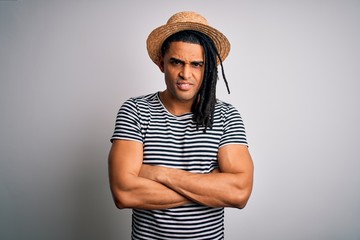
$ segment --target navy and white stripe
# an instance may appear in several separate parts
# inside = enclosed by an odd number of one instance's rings
[[[244,126],[239,112],[231,105],[222,101],[218,101],[215,107],[213,127],[204,133],[202,129],[196,130],[196,126],[192,120],[192,114],[188,113],[180,116],[175,116],[168,112],[161,102],[158,93],[128,99],[120,109],[116,121],[115,130],[111,140],[122,139],[138,141],[144,145],[144,163],[169,167],[180,169],[195,173],[208,173],[218,167],[217,157],[218,149],[227,144],[247,144]],[[223,221],[224,213],[224,208],[211,208],[194,203],[184,206],[161,210],[133,210],[133,216],[132,235],[133,239],[223,239],[224,225]]]

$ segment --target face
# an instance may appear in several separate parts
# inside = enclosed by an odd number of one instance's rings
[[[192,105],[202,84],[204,73],[204,64],[205,64],[203,47],[198,44],[183,42],[172,42],[168,50],[160,63],[160,69],[164,74],[167,88],[163,95],[165,98],[164,100],[173,104],[179,103]]]

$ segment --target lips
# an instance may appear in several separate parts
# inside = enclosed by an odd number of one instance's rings
[[[192,86],[192,84],[187,82],[178,82],[177,85],[178,89],[183,90],[181,91],[185,91],[190,90],[190,89]]]

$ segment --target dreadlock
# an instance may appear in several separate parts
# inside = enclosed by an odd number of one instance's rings
[[[192,30],[185,30],[176,33],[167,38],[164,42],[161,49],[162,57],[167,52],[172,42],[185,42],[197,44],[201,45],[203,47],[205,58],[205,63],[204,76],[203,81],[197,96],[198,101],[194,101],[192,106],[193,120],[196,124],[197,129],[200,127],[204,127],[204,131],[205,133],[207,128],[212,128],[213,122],[214,111],[216,102],[216,86],[218,78],[217,59],[219,60],[221,67],[222,72],[222,76],[226,85],[228,93],[230,94],[229,87],[225,75],[223,67],[222,60],[214,43],[211,38],[204,34],[200,32]]]

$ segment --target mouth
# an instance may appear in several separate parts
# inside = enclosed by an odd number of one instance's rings
[[[192,84],[187,82],[179,82],[176,84],[178,88],[179,89],[183,91],[185,91],[190,90],[190,89],[192,86]]]

